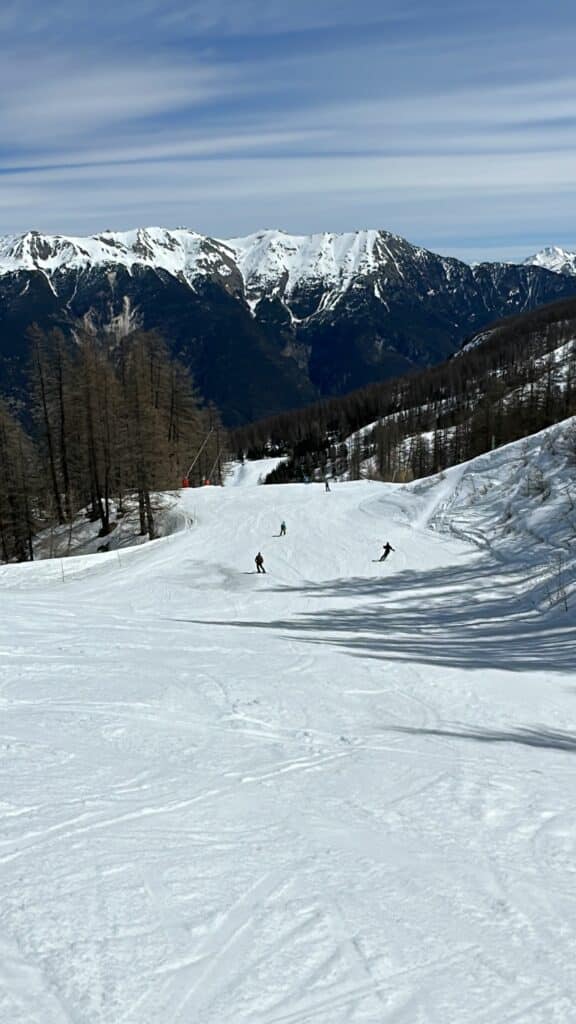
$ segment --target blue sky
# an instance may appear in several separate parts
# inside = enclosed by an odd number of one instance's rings
[[[244,234],[262,227],[279,227],[294,233],[374,227],[387,228],[431,249],[468,258],[521,258],[548,243],[576,249],[576,15],[574,2],[559,0],[548,6],[534,0],[438,0],[137,0],[3,0],[0,10],[0,235],[29,229],[78,234],[150,224],[188,227],[218,237]]]

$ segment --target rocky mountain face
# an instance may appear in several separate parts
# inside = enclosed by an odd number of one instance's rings
[[[158,331],[189,366],[204,397],[217,403],[227,423],[234,425],[302,405],[322,396],[341,394],[361,386],[440,361],[458,349],[464,340],[492,321],[576,294],[575,277],[537,265],[483,264],[472,268],[460,261],[433,254],[383,230],[295,237],[278,231],[265,231],[246,237],[218,241],[184,229],[147,228],[125,233],[107,232],[86,239],[30,233],[0,238],[0,390],[18,390],[26,362],[26,329],[34,322],[45,328],[60,327],[72,338],[80,326],[115,337],[139,329]]]

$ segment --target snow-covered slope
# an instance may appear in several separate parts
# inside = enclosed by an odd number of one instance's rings
[[[426,523],[431,527],[471,541],[484,553],[503,567],[510,587],[518,586],[519,595],[535,607],[545,609],[557,605],[576,607],[576,551],[573,546],[576,533],[576,418],[571,418],[526,439],[507,445],[448,470],[439,476],[409,485],[410,491],[421,496],[436,496],[426,508]],[[532,573],[528,587],[526,572]]]
[[[547,247],[526,259],[523,265],[540,267],[558,273],[568,275],[576,275],[576,253],[555,246]]]
[[[336,1024],[501,1024],[569,1024],[576,998],[573,964],[576,938],[574,800],[576,634],[573,603],[534,604],[535,565],[563,550],[572,511],[561,490],[572,486],[570,424],[432,480],[407,487],[370,483],[286,486],[206,488],[182,493],[182,512],[196,520],[193,529],[132,551],[1,569],[1,649],[0,1021],[14,1024]],[[519,490],[533,468],[540,468],[552,490]],[[257,577],[252,558],[260,548],[269,573]],[[396,549],[385,564],[375,561],[386,538]],[[276,537],[281,519],[287,522],[287,537]]]
[[[266,477],[270,473],[277,468],[280,463],[284,461],[284,457],[272,457],[254,461],[236,462],[229,465],[225,482],[227,486],[243,487],[250,486],[261,483]]]
[[[389,263],[396,273],[403,274],[391,247],[395,243],[406,244],[403,239],[383,231],[363,230],[349,233],[322,233],[305,236],[295,236],[279,231],[262,231],[243,238],[230,239],[226,243],[232,251],[248,292],[280,294],[288,299],[297,288],[320,283],[330,292],[338,294],[347,290],[358,277],[365,277],[380,271]]]

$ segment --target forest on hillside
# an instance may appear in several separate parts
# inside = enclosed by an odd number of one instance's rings
[[[34,327],[30,333],[31,350],[27,402],[16,416],[5,401],[0,403],[0,560],[5,561],[33,560],[35,536],[50,526],[70,524],[80,512],[99,525],[99,536],[106,539],[128,507],[137,508],[140,533],[152,539],[156,536],[154,493],[179,487],[193,462],[189,483],[194,487],[209,477],[221,483],[224,434],[216,409],[204,407],[186,368],[171,356],[163,340],[151,333],[136,333],[117,341],[81,333],[73,346],[60,330],[46,332]]]
[[[22,409],[0,402],[0,560],[32,560],[36,537],[49,527],[69,525],[80,514],[96,523],[104,544],[128,508],[136,509],[141,535],[157,536],[154,494],[180,486],[191,465],[190,485],[222,481],[222,458],[228,446],[242,459],[276,455],[287,456],[266,482],[286,482],[324,476],[353,480],[369,474],[383,480],[404,481],[428,475],[544,428],[576,412],[576,300],[569,300],[493,325],[445,363],[243,427],[227,438],[214,407],[205,407],[186,368],[171,355],[168,346],[155,334],[139,332],[118,340],[79,332],[72,345],[60,330],[31,332],[27,399]]]
[[[384,480],[401,481],[428,475],[535,432],[576,413],[576,300],[567,300],[497,323],[462,348],[461,352],[440,365],[354,391],[346,396],[319,402],[307,408],[260,421],[233,432],[232,444],[239,457],[255,458],[275,454],[288,456],[267,479],[268,483],[287,482],[325,475],[356,480],[367,473]]]

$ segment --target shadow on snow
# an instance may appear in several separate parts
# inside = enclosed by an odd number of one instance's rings
[[[291,594],[338,600],[340,607],[329,607],[307,614],[295,614],[288,618],[263,621],[246,620],[212,623],[246,628],[288,631],[291,639],[301,639],[311,643],[329,643],[357,656],[478,670],[489,668],[517,671],[567,672],[576,670],[576,636],[574,609],[543,614],[535,610],[527,592],[534,583],[534,571],[505,570],[493,564],[474,561],[463,566],[452,566],[419,572],[414,570],[368,579],[363,577],[268,587],[268,593]],[[341,608],[342,598],[354,598],[354,604]]]
[[[455,738],[485,743],[510,743],[542,748],[576,752],[576,737],[570,733],[560,730],[553,730],[543,726],[536,728],[525,727],[514,730],[470,729],[464,727],[459,729],[423,728],[404,726],[396,726],[385,730],[405,734]]]

